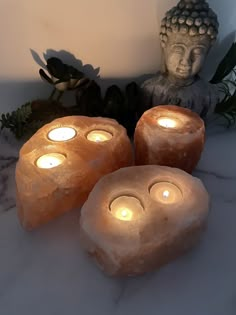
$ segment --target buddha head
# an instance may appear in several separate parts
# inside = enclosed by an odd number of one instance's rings
[[[205,0],[181,0],[177,5],[167,12],[161,24],[161,28],[160,37],[164,55],[165,66],[168,77],[171,81],[178,85],[184,85],[184,86],[192,84],[203,65],[207,55],[211,47],[216,40],[219,25],[216,14],[211,10]]]

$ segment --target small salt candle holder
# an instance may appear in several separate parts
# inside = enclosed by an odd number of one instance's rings
[[[105,176],[96,184],[81,210],[80,223],[80,237],[83,248],[91,255],[106,274],[113,276],[130,276],[139,275],[158,268],[176,258],[197,243],[206,225],[209,205],[209,197],[207,192],[200,180],[179,169],[154,165],[126,167]]]
[[[170,105],[160,105],[152,108],[144,113],[138,122],[135,131],[134,139],[135,147],[135,157],[136,165],[142,165],[151,164],[161,165],[179,168],[189,173],[192,173],[200,158],[204,146],[205,136],[205,128],[203,120],[199,116],[199,115],[187,109],[178,106]]]
[[[30,230],[50,221],[60,215],[74,208],[80,207],[87,198],[89,193],[97,181],[104,175],[122,167],[128,166],[133,164],[132,146],[124,128],[114,120],[106,118],[96,118],[80,116],[71,116],[57,119],[38,130],[29,141],[25,143],[20,151],[20,156],[16,168],[17,205],[19,218],[24,228]]]

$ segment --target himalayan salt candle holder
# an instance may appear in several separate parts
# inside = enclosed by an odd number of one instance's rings
[[[87,198],[89,193],[97,181],[104,175],[122,167],[128,166],[133,164],[132,146],[124,128],[114,120],[106,118],[95,118],[80,116],[59,118],[44,126],[35,133],[30,140],[23,145],[16,168],[17,205],[19,218],[24,228],[30,230],[39,226],[72,209],[81,206]]]
[[[198,241],[206,225],[209,205],[209,197],[207,192],[200,180],[179,169],[154,165],[126,167],[105,176],[96,184],[81,210],[80,223],[80,237],[82,246],[91,255],[106,274],[114,276],[132,276],[141,274],[158,268],[174,259],[188,250]]]
[[[200,158],[204,146],[205,136],[205,128],[203,120],[201,119],[199,115],[187,109],[178,106],[170,105],[162,105],[151,108],[144,113],[138,122],[136,127],[134,136],[136,165],[156,164],[179,168],[189,173],[192,173]]]

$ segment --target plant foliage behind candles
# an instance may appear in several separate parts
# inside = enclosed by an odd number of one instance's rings
[[[27,123],[32,112],[31,108],[31,104],[32,103],[28,102],[16,110],[11,113],[2,114],[0,119],[1,125],[1,130],[4,128],[8,128],[9,130],[15,134],[16,138],[21,138],[26,132],[27,127],[28,129]]]
[[[63,116],[76,114],[73,109],[67,109],[60,105],[57,101],[40,100],[36,100],[31,102],[28,102],[17,109],[17,110],[10,113],[2,114],[0,118],[1,130],[5,128],[10,130],[18,140],[24,137],[28,138],[29,137],[45,124],[51,121],[56,118],[63,117]]]
[[[215,112],[220,115],[224,117],[227,121],[227,126],[229,127],[235,124],[236,120],[236,43],[233,43],[232,45],[222,60],[219,64],[215,73],[213,77],[210,82],[213,84],[219,84],[219,88],[223,95],[222,101],[216,105]]]
[[[41,78],[53,87],[52,92],[48,99],[38,100],[26,103],[11,113],[2,114],[0,118],[1,130],[5,128],[9,129],[18,138],[29,137],[42,126],[56,118],[71,115],[102,116],[113,118],[125,126],[129,135],[132,136],[135,128],[136,123],[146,109],[142,101],[140,87],[134,82],[129,83],[123,92],[119,87],[115,85],[110,86],[106,91],[104,97],[102,97],[100,86],[95,81],[88,78],[83,73],[72,66],[64,63],[58,58],[52,57],[47,60],[46,68],[48,73],[41,69],[38,71]],[[236,43],[233,43],[229,50],[219,64],[215,73],[210,82],[218,85],[223,95],[222,99],[215,108],[215,112],[225,118],[229,127],[235,124],[236,120]],[[76,105],[68,108],[63,106],[60,100],[64,92],[75,89]]]
[[[47,100],[36,100],[25,104],[12,113],[2,114],[0,120],[1,126],[1,130],[6,128],[13,132],[16,138],[29,137],[40,127],[56,118],[71,115],[100,116],[107,117],[115,119],[126,127],[128,134],[132,135],[137,121],[143,112],[139,87],[134,81],[127,85],[124,92],[116,85],[109,86],[103,98],[100,86],[93,80],[91,80],[84,75],[84,73],[71,66],[64,63],[58,58],[52,57],[47,60],[46,68],[47,72],[41,68],[39,74],[41,78],[53,87],[52,93]],[[76,105],[71,107],[64,107],[60,100],[64,92],[70,90],[76,90]]]

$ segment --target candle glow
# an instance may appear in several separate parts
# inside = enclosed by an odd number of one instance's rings
[[[158,119],[157,122],[161,127],[168,128],[175,128],[177,124],[176,120],[174,119],[173,119],[166,117],[162,117]]]
[[[103,130],[94,130],[90,131],[87,135],[87,139],[90,141],[100,143],[98,142],[103,142],[111,140],[113,136],[112,135],[111,133]]]
[[[150,193],[151,198],[155,200],[156,201],[166,204],[172,204],[178,202],[182,200],[182,193],[180,189],[175,185],[169,182],[158,182],[151,186]]]
[[[143,208],[140,202],[137,198],[130,196],[121,196],[113,200],[110,206],[110,210],[113,216],[118,219],[121,220],[125,221],[129,221],[137,219],[142,213],[143,212]]]
[[[45,169],[48,169],[56,167],[63,163],[66,158],[63,154],[57,153],[50,153],[40,156],[36,161],[36,163],[37,167]]]
[[[61,142],[62,141],[66,141],[71,139],[75,137],[77,133],[75,129],[70,127],[57,127],[59,128],[52,129],[48,134],[48,136],[49,140]]]
[[[166,198],[168,198],[170,194],[171,193],[167,190],[166,189],[163,193],[163,197]]]
[[[133,212],[128,208],[118,208],[116,211],[116,217],[121,220],[130,221],[132,220],[133,216]]]

